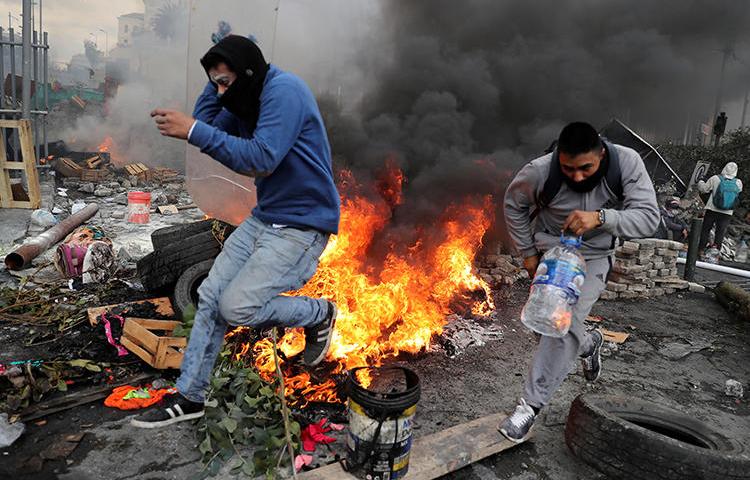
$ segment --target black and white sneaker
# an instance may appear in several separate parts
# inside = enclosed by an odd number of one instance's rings
[[[204,404],[190,401],[178,393],[165,398],[151,409],[131,420],[131,425],[141,428],[157,428],[167,426],[177,422],[186,421],[202,417],[204,414]]]
[[[594,345],[593,350],[589,355],[581,357],[581,361],[583,369],[583,373],[586,380],[590,382],[595,382],[599,377],[601,373],[601,351],[604,341],[603,335],[599,329],[591,331],[592,341]]]
[[[305,365],[312,366],[316,366],[324,359],[329,349],[331,340],[333,334],[337,312],[337,307],[333,303],[329,301],[327,314],[324,320],[320,324],[305,328],[305,335],[306,343],[303,357]]]
[[[524,399],[522,398],[512,414],[504,419],[499,425],[498,430],[508,439],[515,443],[520,443],[526,440],[534,423],[536,415],[532,407],[528,405]]]

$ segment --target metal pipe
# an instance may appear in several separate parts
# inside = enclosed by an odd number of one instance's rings
[[[10,57],[11,63],[10,62],[11,74],[11,85],[12,101],[14,109],[18,107],[17,99],[16,82],[16,50],[13,44],[15,41],[15,33],[13,28],[9,28],[9,37],[11,44],[9,47],[11,53]]]
[[[5,261],[6,268],[10,270],[20,270],[29,265],[32,260],[45,251],[60,241],[67,235],[80,225],[94,216],[99,210],[99,204],[92,203],[88,205],[80,211],[70,216],[41,234],[27,242],[17,249],[6,256]]]
[[[709,263],[701,261],[697,261],[695,265],[699,268],[729,274],[746,278],[750,278],[750,271],[745,270],[716,264]],[[681,258],[677,258],[677,264],[686,264],[686,259]]]
[[[47,113],[49,110],[49,102],[48,93],[49,89],[48,82],[49,79],[48,74],[48,33],[43,31],[43,42],[44,46],[43,55],[43,90],[44,94],[43,103],[45,112],[42,118],[42,124],[44,152],[44,156],[46,159],[49,155],[49,148],[47,134]],[[40,26],[41,24],[41,0],[40,1]]]
[[[33,63],[33,74],[32,78],[35,91],[30,93],[33,95],[33,110],[38,111],[39,107],[38,103],[39,99],[38,93],[39,79],[39,68],[38,64],[39,60],[38,52],[38,48],[33,45],[37,43],[38,32],[33,31],[33,42],[31,47]],[[34,115],[33,122],[33,142],[35,158],[35,163],[37,163],[40,157],[39,138],[39,123],[40,119],[39,115]],[[31,106],[29,112],[31,116]]]
[[[4,87],[5,82],[4,57],[4,42],[3,40],[4,32],[2,27],[0,27],[0,108],[5,107],[6,101],[5,97],[6,93]],[[13,49],[9,46],[9,50]]]
[[[695,267],[698,256],[702,246],[699,244],[702,230],[703,218],[694,218],[692,221],[688,242],[688,249],[686,265],[684,273],[684,279],[688,281],[693,281],[695,274]]]
[[[22,118],[31,120],[31,101],[31,94],[32,57],[31,44],[32,39],[31,6],[31,0],[23,0],[22,5],[23,16],[22,19],[22,39],[23,43],[22,50]]]

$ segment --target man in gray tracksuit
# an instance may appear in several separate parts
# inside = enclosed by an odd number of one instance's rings
[[[524,266],[533,278],[542,253],[559,244],[562,231],[583,236],[583,243],[580,251],[586,260],[586,278],[573,313],[572,323],[568,334],[561,338],[541,336],[525,383],[523,396],[515,410],[498,428],[510,440],[517,442],[525,440],[540,408],[546,405],[571,370],[576,357],[581,356],[585,378],[594,382],[600,374],[600,349],[604,339],[599,331],[586,332],[583,322],[606,286],[606,279],[611,265],[616,237],[639,238],[652,236],[658,226],[660,215],[652,182],[638,153],[632,149],[603,141],[591,125],[581,122],[568,124],[561,132],[555,151],[531,161],[518,172],[505,193],[505,216],[511,238],[524,258]]]

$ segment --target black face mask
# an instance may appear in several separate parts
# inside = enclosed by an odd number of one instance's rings
[[[260,49],[253,41],[239,35],[229,35],[211,48],[201,60],[202,64],[208,75],[209,68],[219,62],[224,62],[238,76],[230,86],[219,99],[222,106],[241,119],[248,123],[251,131],[255,130],[260,112],[260,100],[266,76],[270,66],[266,62]]]
[[[608,154],[607,156],[606,152],[600,163],[598,170],[590,176],[582,181],[578,182],[573,181],[571,178],[564,174],[563,173],[563,178],[567,186],[572,190],[578,193],[586,193],[591,191],[599,185],[608,171],[609,161]]]

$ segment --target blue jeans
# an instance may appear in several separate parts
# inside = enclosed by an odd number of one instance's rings
[[[306,327],[322,322],[327,314],[328,304],[326,300],[303,297],[282,296],[278,294],[301,288],[315,273],[319,259],[328,241],[329,235],[315,230],[302,230],[289,227],[275,228],[250,216],[229,236],[206,278],[199,288],[199,304],[176,386],[183,396],[194,402],[203,402],[214,365],[229,326],[268,327],[272,326],[295,327]]]

